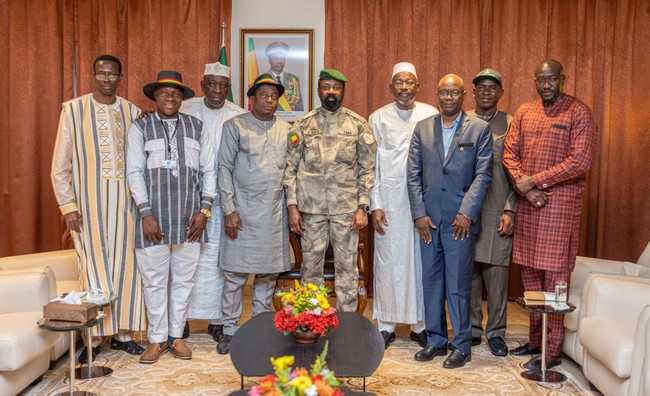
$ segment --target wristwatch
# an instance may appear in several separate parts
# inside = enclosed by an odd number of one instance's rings
[[[200,213],[203,213],[204,214],[206,218],[210,218],[212,214],[210,210],[206,209],[200,209]]]
[[[370,213],[370,209],[369,205],[360,205],[359,204],[358,209],[362,209],[363,210],[367,213]]]

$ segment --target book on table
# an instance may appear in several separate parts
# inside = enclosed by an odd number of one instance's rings
[[[531,291],[525,291],[524,294],[524,300],[527,305],[549,305],[555,303],[555,292]]]

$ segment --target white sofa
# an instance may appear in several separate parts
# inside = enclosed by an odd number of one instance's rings
[[[0,258],[0,273],[14,273],[40,271],[44,271],[48,272],[50,285],[50,298],[75,290],[80,291],[80,279],[76,251],[73,249],[62,250],[40,253],[11,256]],[[50,360],[55,361],[61,356],[69,350],[69,337],[60,337],[59,341],[54,346],[50,355]],[[0,306],[6,302],[0,300]]]
[[[579,341],[579,334],[580,320],[582,317],[583,301],[587,276],[591,273],[604,273],[644,278],[650,278],[650,244],[649,242],[636,264],[628,262],[602,259],[580,256],[576,257],[576,264],[573,272],[571,276],[569,298],[569,302],[573,303],[577,307],[575,311],[565,315],[564,322],[564,331],[563,352],[580,365],[583,365],[583,348]]]
[[[39,328],[36,323],[42,316],[42,307],[49,302],[51,294],[51,271],[47,268],[31,271],[0,271],[0,395],[15,395],[31,383],[40,378],[49,367],[51,351],[53,347],[62,337],[61,333],[50,332]]]
[[[584,287],[579,333],[579,341],[584,349],[582,367],[585,377],[606,396],[650,396],[650,279],[600,273],[593,273],[587,276]]]

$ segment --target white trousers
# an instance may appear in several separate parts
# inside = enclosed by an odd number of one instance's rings
[[[390,333],[395,331],[396,323],[390,322],[385,322],[378,319],[377,318],[377,322],[379,331],[386,331]],[[425,323],[423,319],[415,324],[410,324],[410,330],[416,333],[419,333],[425,330]]]
[[[189,297],[194,285],[194,277],[200,254],[201,243],[184,243],[135,249],[138,267],[143,282],[148,322],[148,336],[149,342],[166,342],[169,336],[180,338],[182,335],[189,303]]]

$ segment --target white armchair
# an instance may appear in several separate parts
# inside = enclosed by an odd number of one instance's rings
[[[42,307],[50,300],[50,271],[43,270],[39,271],[15,272],[8,273],[0,270],[0,395],[11,395],[16,394],[43,375],[49,366],[51,348],[62,338],[61,334],[40,329],[37,325],[37,321],[42,317]]]
[[[580,256],[576,257],[576,264],[573,272],[571,276],[569,298],[567,299],[577,307],[573,312],[565,315],[564,322],[565,331],[562,351],[580,365],[583,365],[583,350],[578,337],[586,278],[591,273],[604,273],[620,275],[626,275],[634,277],[650,278],[650,244],[649,242],[636,264],[622,261],[609,260]]]
[[[4,257],[0,258],[0,273],[5,274],[31,272],[43,272],[47,273],[50,286],[50,298],[75,290],[80,291],[80,279],[77,255],[74,249],[63,250],[31,254],[20,255]],[[69,349],[69,337],[60,337],[53,347],[49,357],[54,362]],[[0,306],[6,303],[0,300]]]
[[[582,366],[585,377],[605,395],[628,396],[642,396],[650,394],[650,337],[650,279],[599,273],[592,273],[586,277],[580,319],[579,341],[584,349]]]

